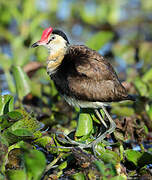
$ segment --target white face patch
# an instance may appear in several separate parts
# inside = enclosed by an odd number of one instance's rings
[[[47,71],[49,75],[51,75],[55,73],[56,73],[56,70],[57,72],[59,66],[62,62],[62,60],[63,60],[66,53],[67,47],[67,41],[61,36],[54,34],[49,38],[50,39],[50,43],[49,40],[48,41],[49,43],[47,44],[46,42],[45,46],[48,50],[49,52],[49,56],[47,60]]]
[[[49,53],[50,55],[55,54],[59,51],[63,49],[67,49],[66,48],[67,41],[62,37],[58,35],[54,35],[54,33],[52,36],[56,37],[47,44],[45,44],[45,46],[49,51]]]

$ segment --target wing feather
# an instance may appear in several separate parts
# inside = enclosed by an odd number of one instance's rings
[[[64,72],[66,80],[63,80],[64,83],[67,83],[65,91],[67,96],[72,96],[79,100],[90,101],[109,102],[114,101],[118,101],[127,99],[128,95],[125,89],[121,84],[119,81],[117,76],[113,68],[109,62],[103,58],[100,54],[93,50],[92,50],[85,46],[71,46],[68,51],[64,61],[64,71],[62,67],[62,69]],[[61,92],[63,88],[61,87]],[[60,78],[62,78],[61,76],[60,74]]]

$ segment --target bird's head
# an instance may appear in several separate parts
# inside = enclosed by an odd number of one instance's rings
[[[46,28],[43,32],[40,40],[34,43],[32,46],[34,48],[38,46],[42,46],[41,45],[46,47],[50,52],[51,54],[51,51],[57,51],[63,48],[66,48],[68,46],[69,42],[65,34],[61,31],[56,29],[54,31],[52,27],[48,27],[50,28]]]

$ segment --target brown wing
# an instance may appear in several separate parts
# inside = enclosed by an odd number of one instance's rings
[[[96,80],[118,80],[118,78],[113,68],[109,62],[103,58],[100,54],[95,51],[90,49],[85,46],[79,46],[79,51],[83,51],[84,54],[88,54],[85,56],[79,58],[81,59],[76,59],[75,63],[75,67],[78,73],[87,76],[89,78]]]
[[[114,101],[118,101],[127,99],[128,95],[126,92],[125,88],[123,87],[119,81],[117,76],[113,68],[109,62],[103,58],[100,54],[95,51],[90,49],[85,46],[70,46],[69,50],[66,55],[64,59],[62,68],[61,69],[61,73],[58,71],[59,74],[58,79],[62,79],[62,83],[60,80],[60,84],[56,83],[57,86],[60,91],[60,92],[64,93],[69,96],[72,96],[80,100],[91,101],[109,102]],[[64,79],[62,75],[60,75],[64,73],[65,77]],[[62,86],[61,88],[61,84],[65,84]],[[66,88],[62,88],[66,86]]]

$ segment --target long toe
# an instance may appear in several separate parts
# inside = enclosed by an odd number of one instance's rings
[[[70,138],[65,134],[62,132],[57,132],[56,134],[57,140],[63,143],[72,145],[80,147],[82,149],[86,148],[90,148],[91,146],[91,144],[86,144],[75,141]]]

